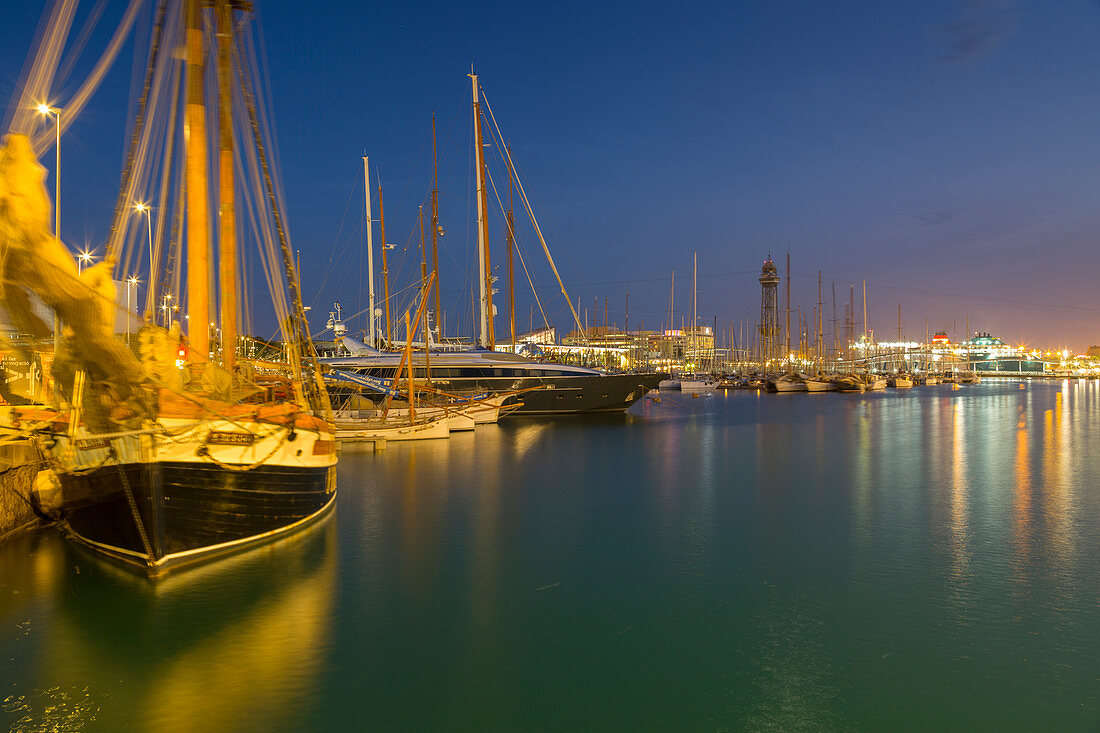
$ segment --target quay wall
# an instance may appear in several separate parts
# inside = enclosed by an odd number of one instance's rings
[[[42,520],[36,510],[39,499],[35,491],[35,479],[42,465],[40,453],[35,445],[30,441],[20,441],[0,445],[0,540],[31,529],[39,525]]]

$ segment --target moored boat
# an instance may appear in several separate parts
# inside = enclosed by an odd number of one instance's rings
[[[913,377],[907,373],[898,373],[887,378],[887,385],[892,388],[901,388],[899,389],[910,388],[913,386]]]
[[[800,374],[786,374],[778,376],[774,379],[769,381],[769,391],[773,391],[778,393],[795,392],[803,392],[807,391],[807,387],[805,379]]]
[[[157,27],[178,33],[150,44],[148,78],[158,86],[141,99],[128,161],[119,196],[115,221],[101,262],[81,268],[49,225],[50,203],[25,121],[6,139],[0,153],[0,247],[5,254],[3,299],[18,331],[26,335],[50,332],[21,302],[29,291],[53,311],[55,325],[50,392],[39,401],[7,411],[0,419],[3,430],[37,440],[47,465],[38,480],[59,487],[65,511],[62,529],[83,546],[152,576],[268,541],[311,524],[333,508],[337,453],[329,403],[308,331],[273,171],[261,138],[263,128],[247,70],[258,61],[234,43],[239,34],[248,33],[248,4],[185,2],[162,6],[185,17]],[[156,208],[167,220],[186,223],[186,272],[174,276],[186,286],[186,311],[173,318],[165,272],[169,243],[153,239],[150,219],[145,282],[149,288],[142,327],[131,340],[132,304],[119,298],[115,284],[145,255],[146,243],[126,231],[134,217],[120,217],[143,192],[157,196]],[[239,335],[237,235],[233,193],[238,184],[257,193],[243,236],[253,236],[270,284],[272,312],[278,314],[279,346]],[[166,98],[179,96],[180,79],[154,73],[160,41],[165,48],[183,49],[189,88],[182,120],[168,113]],[[217,49],[220,101],[216,129],[205,130],[206,106],[202,86],[208,49]],[[209,227],[208,132],[217,140],[219,226]],[[183,128],[182,155],[152,156],[148,148],[171,143]],[[37,55],[36,72],[46,73],[55,56]],[[252,346],[278,354],[264,363],[252,357]],[[164,298],[165,323],[154,322],[160,295]],[[233,117],[239,107],[248,112],[248,123]],[[164,127],[154,133],[142,126],[153,120]],[[178,191],[154,184],[179,180]],[[220,313],[211,307],[211,293],[218,295]],[[125,340],[116,325],[125,315]],[[131,273],[127,286],[140,281]]]
[[[835,378],[827,375],[816,375],[805,379],[806,388],[808,392],[819,392],[836,391],[836,387]]]
[[[864,392],[867,388],[866,382],[856,374],[847,374],[838,377],[835,381],[837,391],[842,392]]]

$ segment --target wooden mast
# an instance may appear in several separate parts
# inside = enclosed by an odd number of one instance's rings
[[[202,360],[209,358],[209,267],[207,163],[204,92],[203,34],[199,0],[186,0],[185,9],[188,88],[185,112],[186,170],[186,221],[187,231],[189,343],[192,354]]]
[[[507,241],[507,259],[509,291],[508,290],[509,306],[510,331],[512,351],[516,352],[516,337],[513,266],[514,232],[513,197],[513,175],[509,165],[509,208],[506,215]],[[510,158],[510,145],[507,151]]]
[[[383,195],[380,183],[378,187],[378,192],[380,216],[380,232],[382,239],[382,269],[384,293],[384,300],[385,320],[386,326],[385,339],[388,344],[392,339],[392,330],[390,304],[390,298],[388,274],[387,253],[388,246],[386,242]]]
[[[478,233],[480,316],[480,332],[479,341],[482,346],[490,350],[494,348],[492,290],[492,280],[490,260],[487,210],[486,172],[482,134],[478,79],[476,74],[471,73],[473,105],[474,131],[477,177]]]
[[[409,408],[410,422],[415,422],[415,395],[414,370],[412,360],[412,339],[413,333],[410,327],[410,315],[407,309],[404,316],[406,337],[405,350],[405,356],[408,367],[408,378]]]
[[[233,6],[229,0],[218,0],[215,11],[217,18],[218,40],[219,124],[219,251],[221,343],[224,369],[232,375],[235,369],[237,338],[236,243],[234,193],[234,145],[232,125],[232,91],[231,82]]]
[[[817,369],[821,368],[820,362],[824,359],[822,320],[823,301],[822,300],[822,274],[819,269],[818,284],[818,301],[816,314],[817,326],[817,332],[815,338],[815,358],[817,362]]]
[[[423,205],[419,206],[419,215],[420,231],[421,235],[420,240],[422,256],[422,283],[421,285],[423,302],[427,302],[431,289],[428,278],[427,267],[426,241],[425,237],[424,224]],[[430,360],[429,337],[430,330],[427,317],[425,318],[423,328],[425,355],[425,372],[426,382],[430,383]],[[436,279],[432,278],[432,283]]]
[[[438,163],[436,149],[436,135],[435,114],[433,110],[432,122],[433,168],[433,177],[431,231],[433,270],[435,274],[435,282],[433,286],[436,327],[437,331],[442,341],[442,317],[440,307],[438,249],[439,216],[438,207]]]

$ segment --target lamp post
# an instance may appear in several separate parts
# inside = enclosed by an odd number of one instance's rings
[[[130,345],[131,323],[131,291],[132,287],[136,286],[139,282],[135,275],[127,279],[127,298],[126,321],[126,331],[127,337],[126,339],[128,347]]]
[[[55,156],[55,237],[61,242],[60,231],[60,129],[61,108],[52,108],[43,103],[38,105],[37,110],[40,114],[48,116],[53,115],[56,121]],[[54,350],[56,354],[60,347],[60,317],[55,310],[54,319]]]
[[[172,311],[173,307],[171,303],[172,297],[171,293],[164,294],[164,301],[161,307],[164,312],[164,318],[162,319],[166,328],[171,329],[172,323]]]
[[[150,260],[149,268],[151,283],[153,276],[153,242],[151,226],[151,207],[141,201],[134,205],[134,210],[145,215],[147,222],[148,249]]]
[[[92,253],[86,250],[81,252],[78,256],[78,275],[82,274],[82,267],[87,264],[90,264],[92,260]]]

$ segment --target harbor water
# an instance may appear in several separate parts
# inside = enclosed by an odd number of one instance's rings
[[[412,730],[1021,730],[1095,731],[1100,715],[1100,383],[989,380],[979,385],[854,394],[669,394],[619,415],[549,419],[515,419],[443,440],[392,444],[383,452],[347,446],[340,459],[338,506],[323,523],[286,540],[152,583],[90,557],[49,529],[0,545],[0,724],[15,730],[255,731]]]

